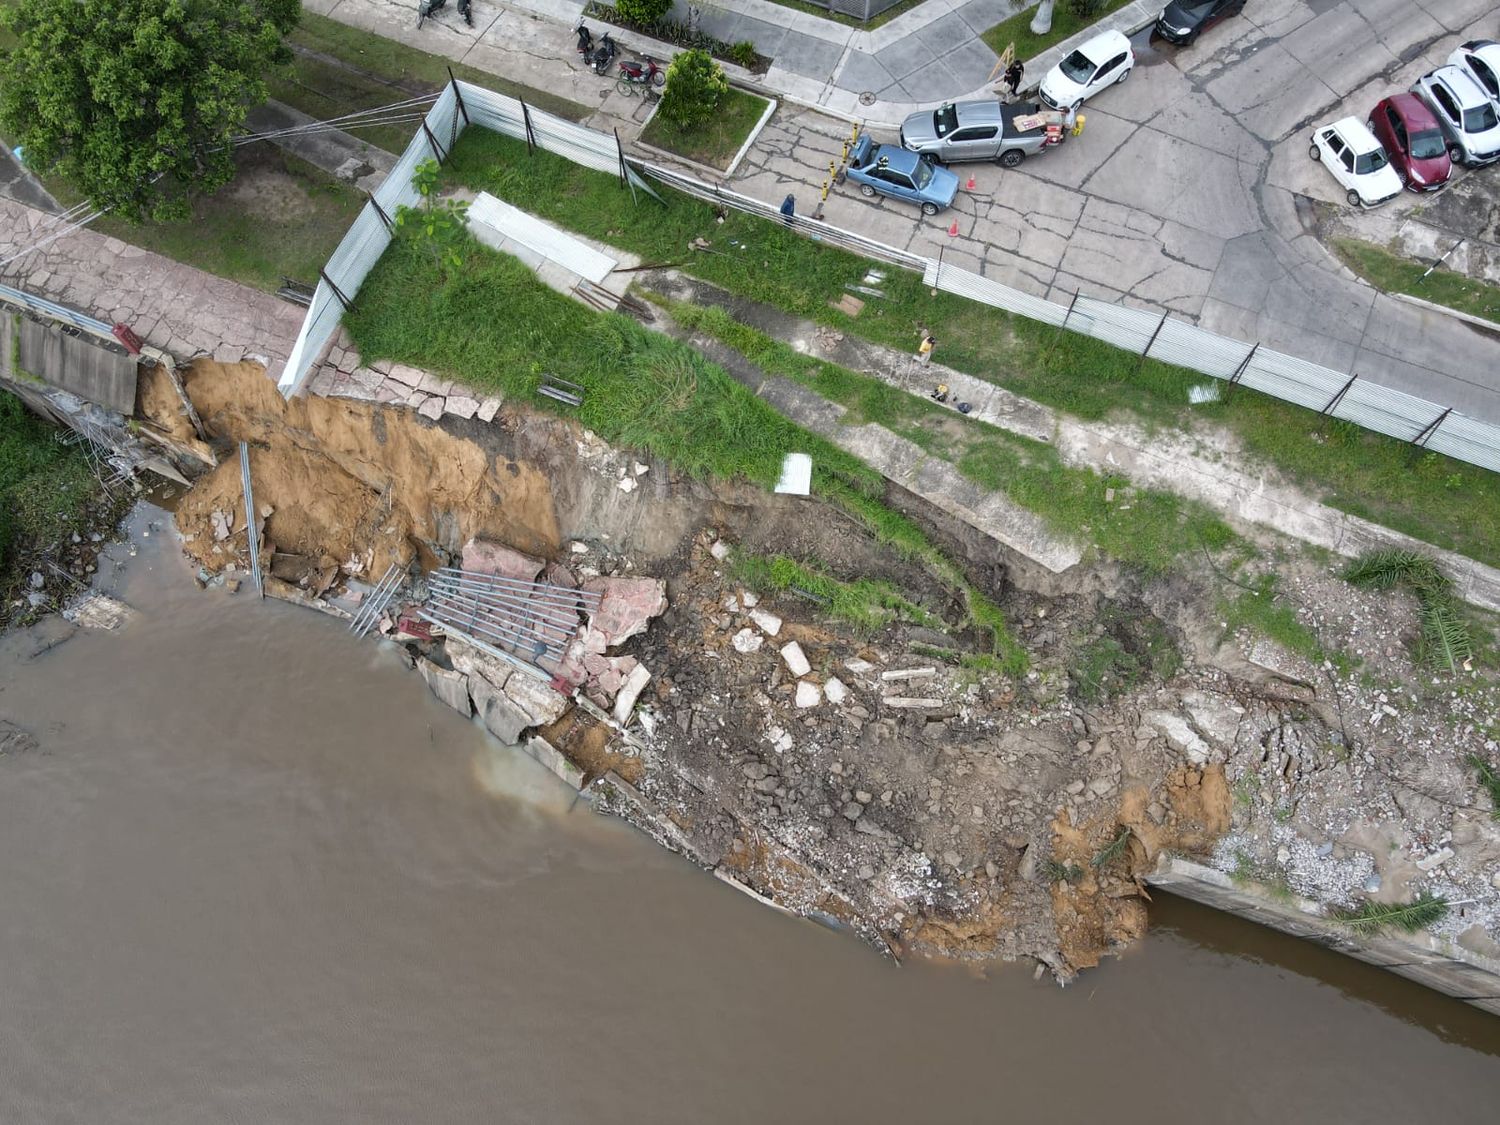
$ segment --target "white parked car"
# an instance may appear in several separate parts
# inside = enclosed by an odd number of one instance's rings
[[[1048,72],[1042,81],[1039,91],[1041,99],[1053,108],[1065,111],[1074,108],[1106,87],[1125,81],[1133,67],[1134,55],[1129,40],[1120,31],[1107,31],[1093,37],[1082,44]]]
[[[1492,102],[1500,104],[1500,43],[1488,40],[1475,40],[1464,43],[1449,56],[1448,64],[1465,72],[1477,83]]]
[[[1313,160],[1322,163],[1345,189],[1348,202],[1353,206],[1372,207],[1396,197],[1404,189],[1401,177],[1391,165],[1384,150],[1365,124],[1353,117],[1346,117],[1326,126],[1316,129],[1311,139],[1310,155]]]
[[[1411,91],[1431,108],[1447,140],[1448,153],[1453,162],[1476,168],[1500,159],[1500,119],[1495,102],[1491,101],[1480,84],[1463,69],[1455,66],[1444,66],[1420,78]]]

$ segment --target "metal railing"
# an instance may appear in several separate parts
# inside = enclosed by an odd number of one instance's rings
[[[248,444],[242,440],[239,444],[239,452],[246,520],[246,525],[250,572],[258,593],[263,598],[265,593],[264,580],[259,556],[260,544],[257,518],[254,505],[251,471]]]
[[[1007,312],[1107,342],[1137,355],[1188,368],[1233,387],[1242,386],[1384,435],[1500,472],[1500,427],[1358,376],[1207,331],[1166,314],[1122,306],[1078,295],[1066,307],[963,269],[903,250],[807,216],[782,216],[775,206],[686,174],[626,156],[617,134],[598,132],[535,109],[516,99],[456,79],[444,90],[405,153],[363,211],[323,271],[305,323],[278,383],[288,397],[298,391],[337,329],[341,315],[390,241],[390,216],[418,199],[410,180],[417,165],[429,158],[444,160],[464,128],[477,124],[601,172],[619,175],[622,185],[655,194],[646,179],[693,197],[778,222],[807,237],[922,274],[925,284]]]

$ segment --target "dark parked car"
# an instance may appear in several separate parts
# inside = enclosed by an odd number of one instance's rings
[[[1429,108],[1417,97],[1407,92],[1385,98],[1375,106],[1368,121],[1368,126],[1409,189],[1420,192],[1436,191],[1448,183],[1452,170],[1452,164],[1447,152],[1445,138],[1438,121]]]
[[[1193,44],[1202,32],[1227,16],[1242,13],[1246,0],[1172,0],[1163,11],[1155,26],[1156,33],[1171,42],[1181,45]]]

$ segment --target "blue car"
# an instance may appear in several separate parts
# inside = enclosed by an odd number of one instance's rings
[[[897,146],[875,143],[866,135],[860,137],[850,157],[848,179],[857,183],[862,194],[870,198],[878,194],[919,204],[924,214],[934,215],[951,205],[958,189],[959,179],[956,174],[921,158],[918,154]]]

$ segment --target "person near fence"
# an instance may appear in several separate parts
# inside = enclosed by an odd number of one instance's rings
[[[795,214],[795,196],[789,192],[783,201],[779,209],[779,213],[784,221],[789,227]]]
[[[924,367],[930,363],[932,353],[936,345],[936,339],[929,333],[924,331],[916,353],[917,361]]]

